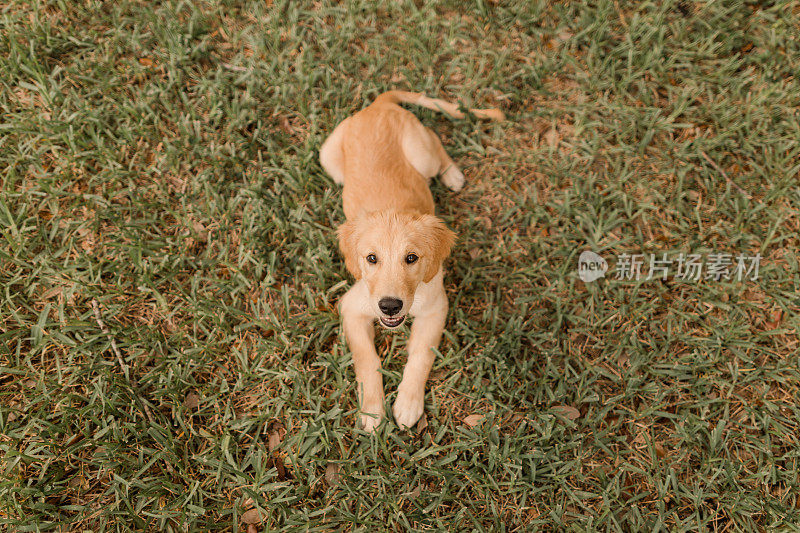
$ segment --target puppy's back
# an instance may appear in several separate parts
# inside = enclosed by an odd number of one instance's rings
[[[418,121],[413,114],[397,105],[386,101],[377,101],[349,119],[342,143],[344,159],[344,183],[343,200],[345,215],[349,220],[363,211],[367,212],[384,210],[413,211],[430,214],[434,214],[434,202],[426,180],[407,160],[402,148],[402,136],[409,121]]]

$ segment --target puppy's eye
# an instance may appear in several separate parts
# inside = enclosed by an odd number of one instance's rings
[[[405,261],[408,264],[413,264],[418,260],[418,256],[415,254],[411,253],[406,256]]]
[[[375,254],[370,254],[366,257],[367,261],[371,264],[373,264],[377,263],[377,258]]]

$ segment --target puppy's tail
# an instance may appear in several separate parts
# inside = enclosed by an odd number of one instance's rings
[[[456,104],[439,99],[430,98],[420,93],[392,90],[379,95],[374,102],[404,103],[415,104],[436,111],[442,112],[454,118],[460,119],[465,117]],[[500,109],[469,109],[470,113],[479,118],[501,121],[506,117]]]

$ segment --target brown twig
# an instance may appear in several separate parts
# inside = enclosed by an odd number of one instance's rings
[[[239,72],[248,72],[250,69],[241,66],[233,65],[229,63],[222,63],[222,66],[227,69],[232,71]]]
[[[137,401],[142,408],[148,420],[154,424],[154,419],[146,403],[139,398],[136,391],[138,384],[135,379],[131,379],[128,366],[125,362],[113,336],[108,328],[103,321],[101,315],[98,302],[93,298],[91,302],[96,321],[101,330],[109,339],[112,350],[115,354],[118,362],[127,380],[133,389],[133,393]]]
[[[747,191],[730,179],[721,167],[716,163],[704,152],[700,150],[700,153],[707,162],[722,175],[729,184],[740,191],[746,198],[751,199],[753,198]]]
[[[616,9],[617,9],[620,20],[625,27],[626,28],[628,28],[628,24],[621,9],[620,5],[618,0],[614,0],[614,2]]]

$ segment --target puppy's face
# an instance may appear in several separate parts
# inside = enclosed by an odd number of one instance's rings
[[[440,219],[432,215],[390,212],[375,212],[362,215],[341,225],[338,230],[340,246],[348,269],[357,280],[365,279],[370,295],[369,304],[384,327],[393,328],[401,325],[413,302],[415,292],[420,283],[429,283],[439,270],[443,261],[450,252],[455,236]]]

